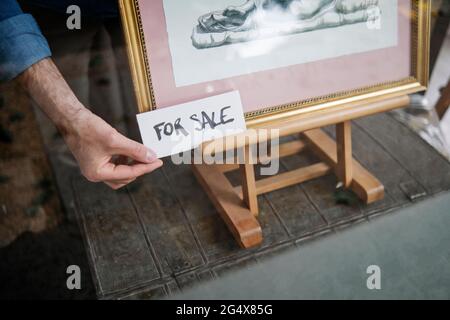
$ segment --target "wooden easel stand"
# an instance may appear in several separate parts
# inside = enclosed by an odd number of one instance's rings
[[[381,200],[384,196],[384,188],[380,181],[358,163],[352,156],[351,120],[359,116],[369,115],[409,105],[409,100],[408,96],[404,96],[362,106],[358,108],[345,108],[333,112],[329,111],[309,117],[304,121],[300,119],[279,123],[278,126],[283,136],[299,132],[299,139],[280,145],[278,157],[285,157],[309,150],[318,156],[321,161],[315,164],[282,173],[255,181],[254,165],[259,159],[252,159],[249,145],[243,145],[246,160],[245,164],[227,165],[218,164],[212,165],[201,164],[192,166],[195,175],[239,244],[244,248],[248,248],[259,245],[262,241],[262,230],[257,219],[258,211],[258,205],[257,196],[263,194],[323,176],[331,173],[335,174],[344,187],[350,189],[366,204]],[[224,174],[234,170],[240,170],[242,178],[242,185],[234,188]],[[336,142],[322,130],[317,128],[336,123]]]

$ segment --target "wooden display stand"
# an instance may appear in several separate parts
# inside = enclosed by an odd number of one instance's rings
[[[255,181],[254,165],[259,159],[252,159],[249,145],[235,146],[244,148],[246,163],[239,165],[202,164],[193,166],[194,173],[237,241],[244,249],[259,245],[262,241],[262,230],[257,220],[258,210],[257,196],[266,193],[317,178],[333,172],[346,188],[351,189],[364,203],[371,203],[384,198],[384,187],[374,176],[360,165],[352,156],[351,120],[356,118],[390,110],[408,105],[410,100],[407,96],[403,96],[360,106],[349,105],[341,108],[337,111],[331,108],[320,113],[300,116],[292,120],[275,123],[265,129],[278,128],[281,136],[300,134],[299,140],[288,142],[280,145],[278,157],[283,158],[309,149],[321,159],[319,163]],[[242,185],[234,188],[224,174],[233,170],[240,170],[242,177]],[[336,123],[336,142],[322,130],[318,128]],[[208,149],[217,152],[226,151],[220,147],[226,144],[222,141],[210,142]]]

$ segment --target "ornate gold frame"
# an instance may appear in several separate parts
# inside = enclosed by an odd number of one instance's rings
[[[338,108],[348,104],[377,102],[385,99],[413,93],[424,90],[428,87],[429,73],[430,21],[431,11],[431,0],[412,0],[412,58],[412,76],[399,81],[379,84],[350,91],[335,93],[327,96],[319,97],[280,106],[268,106],[256,112],[246,113],[246,121],[249,128],[260,127],[274,122],[282,121],[286,118],[290,118],[310,112],[317,112],[326,108]],[[149,67],[137,0],[119,0],[121,15],[135,90],[139,112],[154,110],[155,102]]]

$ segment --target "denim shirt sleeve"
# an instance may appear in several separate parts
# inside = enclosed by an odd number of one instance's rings
[[[13,79],[34,64],[52,55],[45,37],[42,34],[35,20],[31,15],[23,13],[18,5],[16,0],[1,0],[0,8],[3,13],[0,17],[0,81],[7,81]]]

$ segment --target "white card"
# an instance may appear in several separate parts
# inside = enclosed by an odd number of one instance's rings
[[[233,91],[231,92],[166,108],[155,110],[137,115],[137,120],[144,145],[154,151],[159,158],[190,150],[198,146],[204,142],[230,135],[241,133],[246,130],[246,124],[239,91]]]

